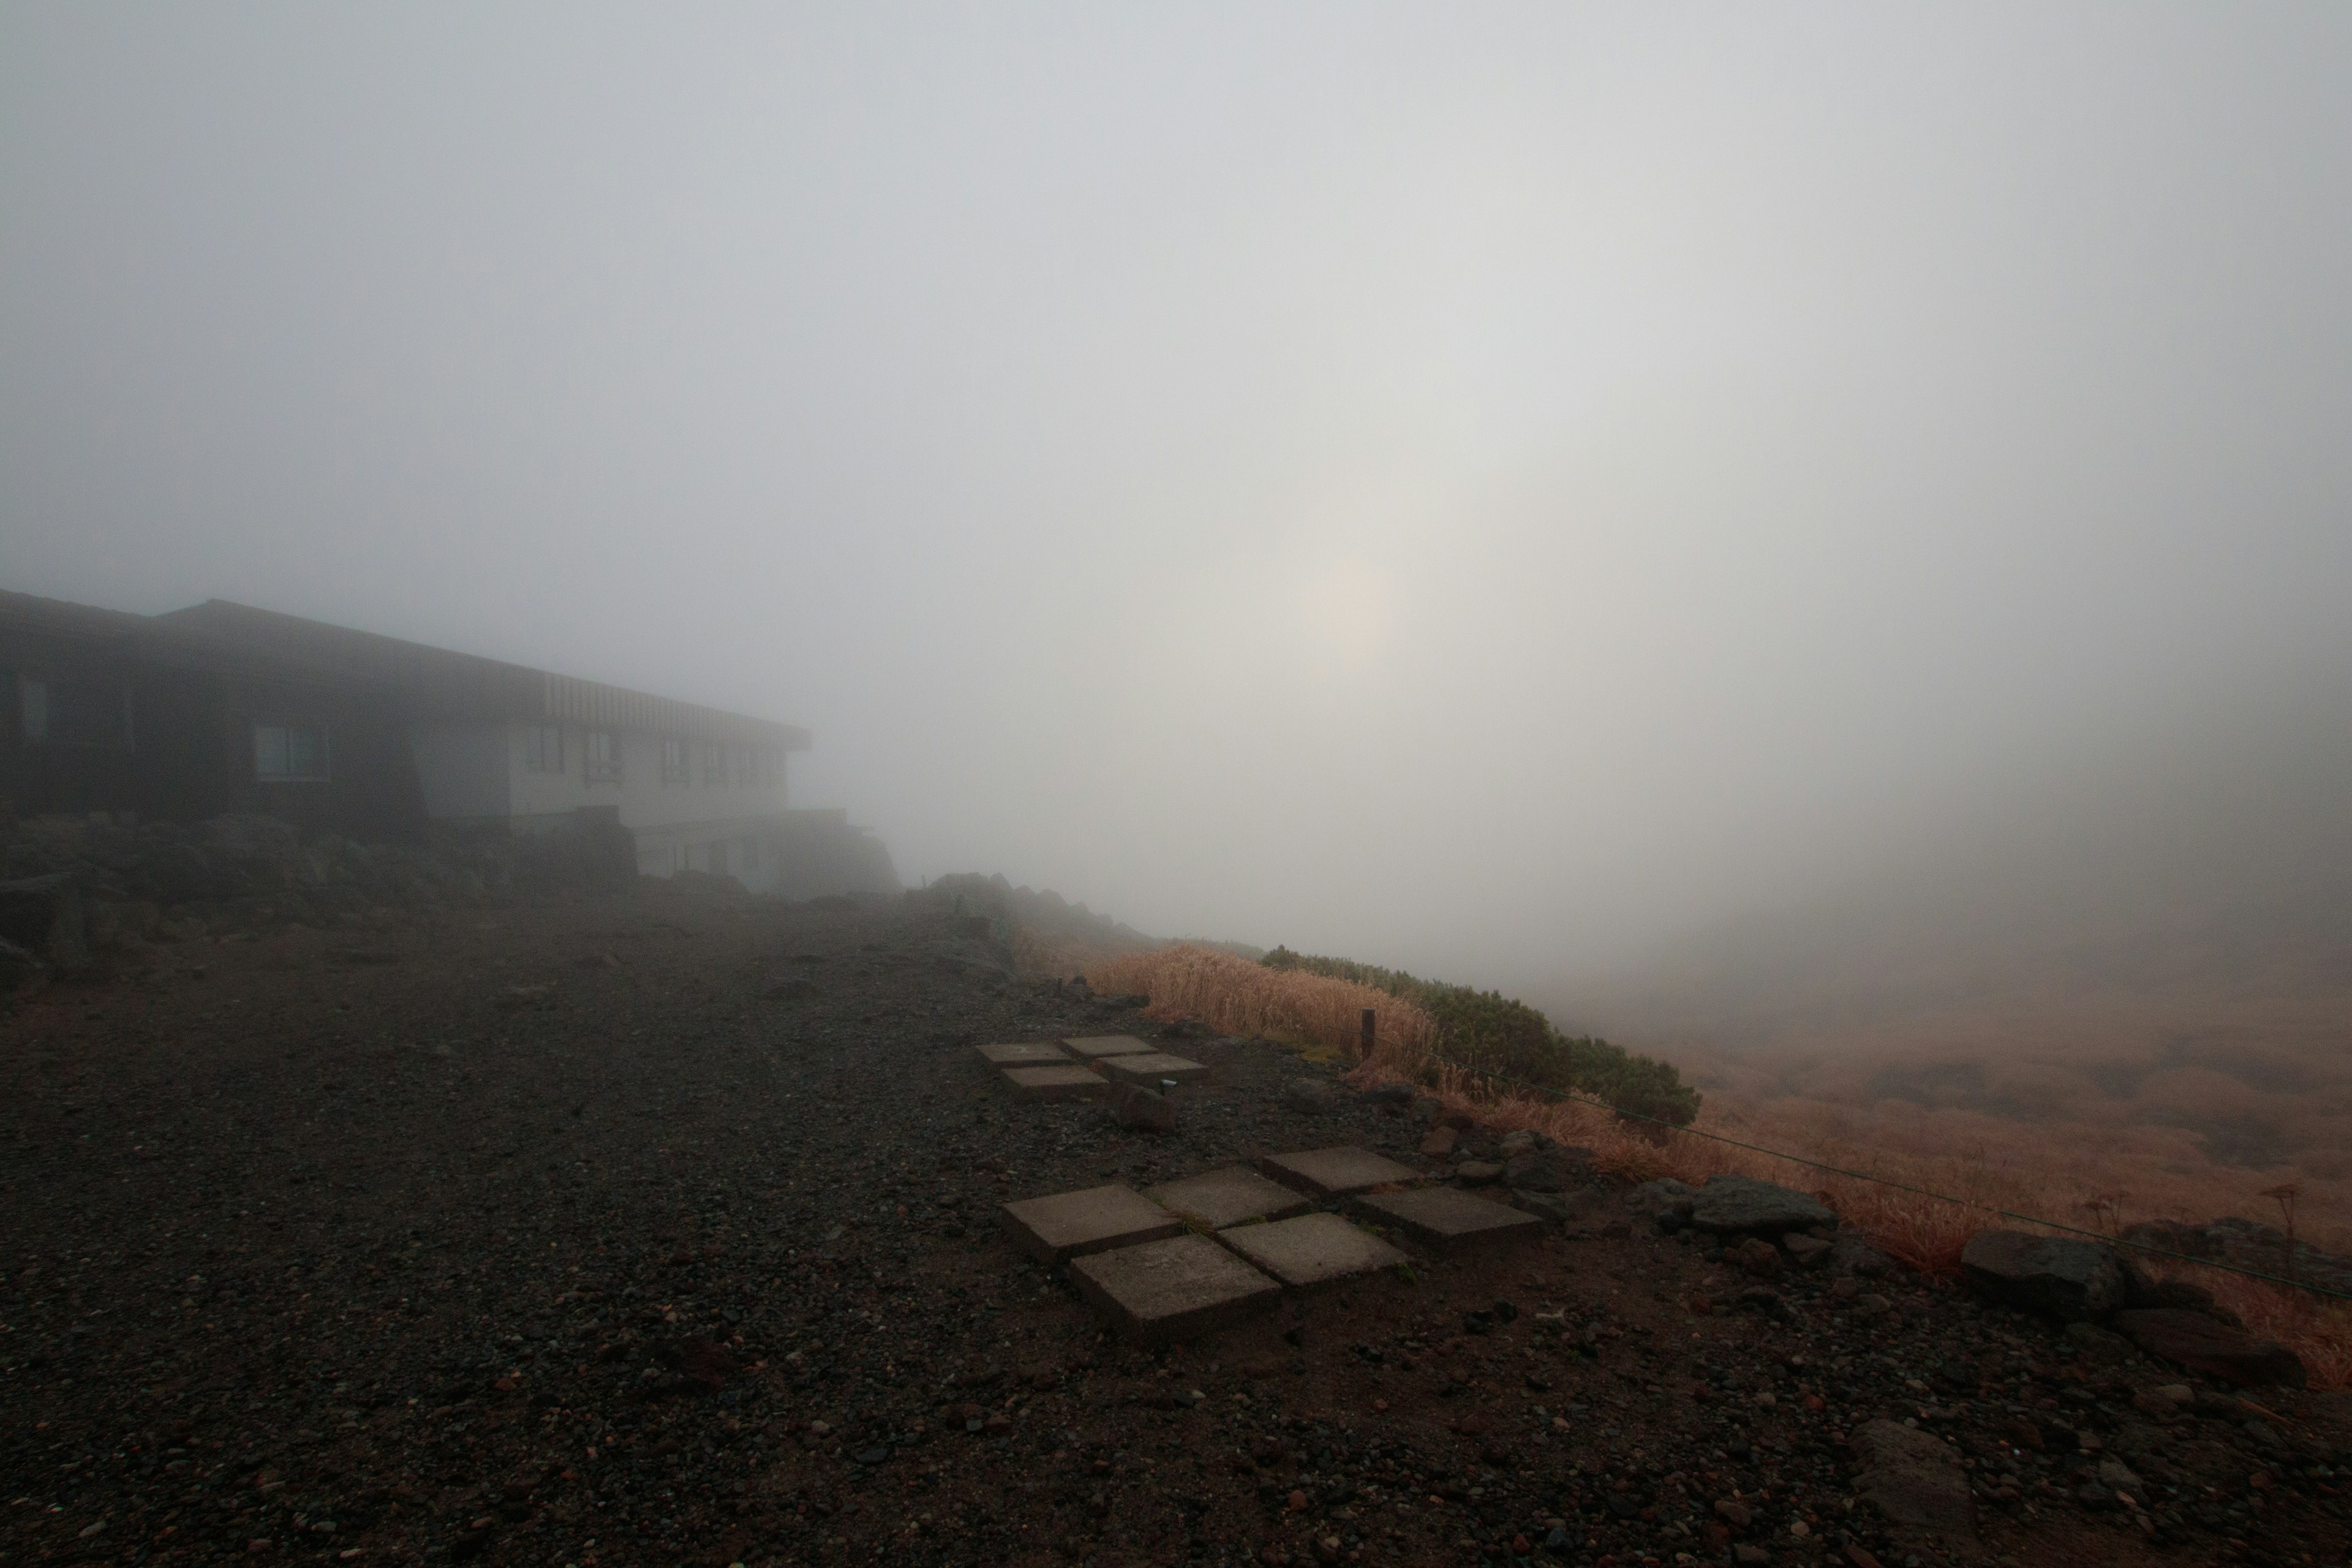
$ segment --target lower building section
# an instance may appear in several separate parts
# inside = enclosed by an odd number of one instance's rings
[[[666,878],[686,870],[730,877],[752,892],[803,899],[830,894],[897,893],[900,886],[886,846],[867,829],[849,824],[845,810],[797,809],[757,817],[693,823],[635,826],[636,866],[642,874]]]

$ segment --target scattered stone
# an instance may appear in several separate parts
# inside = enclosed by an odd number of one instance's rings
[[[1432,1128],[1420,1144],[1419,1152],[1423,1156],[1433,1159],[1444,1159],[1452,1154],[1459,1135],[1457,1130],[1452,1126],[1441,1124]]]
[[[1209,1076],[1209,1068],[1204,1065],[1174,1056],[1158,1053],[1107,1057],[1101,1059],[1100,1065],[1111,1077],[1150,1086],[1165,1081],[1185,1083],[1197,1081]]]
[[[1097,1060],[1116,1057],[1152,1054],[1154,1047],[1139,1038],[1132,1036],[1120,1036],[1074,1037],[1062,1042],[1076,1058],[1084,1060]]]
[[[1071,1059],[1056,1043],[1029,1043],[984,1044],[974,1048],[982,1059],[998,1068],[1056,1065],[1070,1065]]]
[[[1006,1229],[1020,1248],[1043,1262],[1056,1263],[1110,1248],[1129,1247],[1182,1235],[1184,1223],[1148,1199],[1126,1187],[1114,1184],[1005,1204],[1000,1212]]]
[[[1290,1189],[1241,1167],[1226,1167],[1145,1190],[1144,1195],[1171,1212],[1217,1229],[1247,1222],[1281,1219],[1311,1207],[1311,1200]]]
[[[1081,1293],[1125,1335],[1149,1344],[1187,1339],[1246,1320],[1279,1300],[1281,1285],[1206,1237],[1182,1234],[1173,1238],[1090,1254],[1071,1263],[1070,1276]]]
[[[1748,1273],[1759,1279],[1774,1278],[1781,1271],[1783,1261],[1780,1252],[1769,1242],[1755,1237],[1749,1237],[1727,1252],[1727,1260],[1735,1261]]]
[[[1857,1495],[1887,1521],[1892,1536],[1907,1550],[1927,1552],[1955,1546],[1973,1552],[1976,1545],[1975,1515],[1968,1479],[1958,1452],[1932,1434],[1882,1418],[1866,1423],[1853,1432],[1852,1445],[1863,1467],[1853,1484]]]
[[[1829,1265],[1834,1274],[1871,1279],[1885,1279],[1892,1270],[1895,1263],[1888,1256],[1871,1243],[1858,1231],[1842,1228],[1832,1237]]]
[[[1291,1288],[1311,1288],[1409,1261],[1399,1250],[1334,1214],[1312,1213],[1267,1224],[1241,1226],[1219,1232],[1218,1239],[1262,1270]]]
[[[1363,1098],[1369,1102],[1389,1109],[1401,1110],[1410,1106],[1418,1091],[1409,1083],[1395,1082],[1377,1086],[1363,1091]]]
[[[1503,1243],[1541,1231],[1542,1222],[1537,1215],[1485,1200],[1456,1189],[1440,1188],[1364,1195],[1357,1201],[1378,1223],[1393,1225],[1433,1251],[1448,1256]]]
[[[1834,1226],[1835,1215],[1817,1199],[1788,1188],[1744,1176],[1717,1174],[1694,1195],[1689,1212],[1690,1223],[1698,1229],[1719,1234],[1761,1233],[1778,1235],[1818,1225]]]
[[[1657,1218],[1671,1215],[1685,1219],[1693,1210],[1696,1190],[1674,1178],[1661,1178],[1639,1185],[1624,1197],[1625,1205],[1636,1215]]]
[[[1260,1160],[1260,1168],[1271,1178],[1318,1197],[1359,1192],[1379,1185],[1411,1183],[1421,1179],[1418,1172],[1360,1148],[1339,1146],[1320,1150],[1266,1155]]]
[[[1114,1121],[1122,1127],[1158,1133],[1174,1132],[1178,1125],[1178,1107],[1163,1095],[1136,1082],[1116,1082],[1109,1089],[1109,1110]]]
[[[1286,1084],[1281,1094],[1281,1102],[1286,1109],[1304,1115],[1318,1116],[1336,1106],[1338,1098],[1330,1084],[1322,1079],[1293,1079]]]
[[[1970,1237],[1962,1252],[1962,1270],[1969,1286],[1981,1296],[2014,1309],[2034,1311],[2065,1323],[2103,1319],[2123,1303],[2126,1281],[2112,1248],[2091,1241],[2043,1237],[2013,1231],[1988,1229]]]
[[[1780,1245],[1791,1262],[1801,1268],[1812,1268],[1823,1262],[1832,1251],[1832,1244],[1801,1232],[1791,1232],[1780,1237]]]
[[[1066,1066],[1006,1068],[1001,1075],[1016,1098],[1027,1101],[1048,1101],[1104,1097],[1108,1090],[1107,1079],[1087,1068],[1074,1063]]]
[[[1578,1162],[1574,1156],[1584,1152],[1565,1147],[1527,1148],[1512,1152],[1506,1139],[1502,1181],[1516,1189],[1536,1192],[1556,1193],[1582,1184],[1589,1173],[1589,1165]]]
[[[2180,1309],[2158,1308],[2122,1310],[2113,1319],[2116,1329],[2147,1354],[2241,1386],[2281,1385],[2302,1388],[2306,1383],[2306,1371],[2295,1352],[2273,1342],[2255,1339],[2245,1331],[2201,1313]]]
[[[1503,1176],[1505,1168],[1502,1164],[1466,1159],[1456,1165],[1454,1172],[1455,1177],[1465,1184],[1474,1186],[1490,1184]]]
[[[1523,1129],[1515,1131],[1504,1136],[1498,1142],[1498,1156],[1507,1163],[1515,1156],[1531,1152],[1538,1146],[1537,1134],[1529,1130]]]

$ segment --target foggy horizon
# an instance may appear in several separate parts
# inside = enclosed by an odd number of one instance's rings
[[[1284,943],[1551,1000],[1709,931],[1935,879],[1999,844],[2050,879],[1986,878],[2033,931],[2268,899],[2336,914],[2347,858],[2337,785],[2352,777],[2352,16],[2333,8],[1979,7],[1766,13],[1289,6],[1275,12],[1111,13],[1077,7],[674,17],[551,6],[442,20],[388,13],[0,11],[0,587],[147,613],[219,597],[809,726],[792,793],[876,828],[905,879],[997,871],[1155,933]]]

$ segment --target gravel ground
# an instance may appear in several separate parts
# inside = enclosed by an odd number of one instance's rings
[[[0,1240],[0,1561],[894,1563],[1902,1563],[1915,1554],[1854,1492],[1858,1430],[1885,1418],[1945,1435],[1967,1459],[1984,1560],[2035,1564],[2343,1563],[2347,1425],[2341,1397],[2269,1391],[2258,1409],[2142,1359],[2120,1341],[1981,1309],[1937,1282],[1790,1272],[1760,1284],[1703,1245],[1622,1224],[1292,1302],[1259,1322],[1162,1354],[1110,1342],[1064,1279],[1016,1255],[995,1226],[998,1203],[1114,1179],[1139,1186],[1271,1151],[1349,1142],[1412,1160],[1423,1131],[1412,1115],[1343,1091],[1317,1115],[1285,1108],[1285,1083],[1329,1072],[1265,1042],[1171,1040],[1216,1070],[1166,1139],[1121,1132],[1096,1105],[1018,1106],[996,1094],[970,1045],[1076,1033],[1162,1032],[1129,1011],[1006,974],[962,921],[904,911],[782,905],[654,886],[624,895],[152,949],[139,972],[39,995],[0,1019],[6,1233]],[[1596,1179],[1581,1203],[1622,1217],[1622,1195]]]

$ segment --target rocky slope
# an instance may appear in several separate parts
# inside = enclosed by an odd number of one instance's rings
[[[1703,1194],[1628,1194],[1554,1151],[1459,1128],[1444,1164],[1411,1105],[1356,1094],[1273,1045],[1181,1035],[1168,1044],[1215,1069],[1163,1136],[1119,1128],[1098,1105],[1015,1105],[997,1094],[971,1045],[1157,1026],[1111,1003],[1013,975],[982,922],[929,906],[792,906],[664,886],[492,907],[372,908],[352,928],[166,941],[50,987],[0,1018],[0,1179],[11,1220],[0,1243],[0,1468],[10,1477],[0,1547],[13,1561],[639,1563],[2341,1563],[2347,1421],[2340,1398],[2287,1388],[2248,1393],[2158,1362],[2108,1331],[1981,1302],[1952,1283],[1910,1278],[1811,1215],[1774,1240],[1699,1221]],[[1110,1342],[1064,1278],[1017,1255],[994,1223],[1002,1201],[1116,1180],[1140,1186],[1268,1152],[1345,1142],[1476,1182],[1530,1157],[1553,1173],[1550,1234],[1514,1252],[1378,1277],[1165,1353]]]

